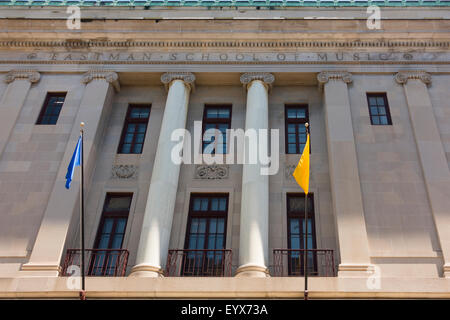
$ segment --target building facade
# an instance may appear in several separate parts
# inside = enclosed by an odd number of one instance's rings
[[[370,29],[365,3],[265,3],[197,3],[193,6],[168,3],[6,2],[0,6],[0,188],[0,297],[78,297],[78,288],[72,284],[80,256],[80,181],[77,170],[69,190],[64,187],[67,168],[84,122],[85,199],[88,297],[151,298],[298,298],[303,296],[303,255],[308,252],[310,298],[395,297],[450,297],[450,51],[448,2],[381,3],[380,29]],[[271,146],[271,166],[279,159],[277,171],[261,175],[264,165],[257,163],[210,163],[200,157],[187,164],[173,162],[173,150],[179,143],[172,138],[176,129],[186,129],[191,146],[183,150],[183,155],[208,154],[208,142],[213,142],[218,160],[240,144],[232,145],[228,129],[277,131],[275,140],[259,140],[259,145]],[[306,142],[305,123],[311,124],[311,176],[307,226],[304,215],[305,196],[291,175]],[[73,27],[76,22],[65,5],[81,5],[80,28]],[[217,129],[209,139],[201,136],[207,129]],[[244,147],[249,157],[255,150]],[[309,246],[303,245],[306,232]],[[216,132],[225,134],[222,142]]]

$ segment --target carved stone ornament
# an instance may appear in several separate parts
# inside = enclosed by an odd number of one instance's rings
[[[395,81],[399,84],[406,84],[409,78],[410,79],[414,79],[421,80],[425,85],[431,84],[431,74],[428,73],[424,71],[400,71],[394,76]]]
[[[93,80],[104,80],[111,84],[118,93],[120,90],[120,85],[118,79],[119,78],[117,73],[113,71],[103,70],[92,70],[85,73],[81,81],[82,83],[87,84],[91,82]]]
[[[249,84],[253,81],[255,80],[259,80],[263,82],[268,90],[270,90],[275,79],[274,75],[270,73],[264,72],[247,72],[249,73],[245,73],[240,76],[240,81],[244,86],[244,87],[248,89]]]
[[[40,73],[34,70],[10,70],[12,71],[8,72],[5,78],[5,82],[9,84],[10,83],[17,79],[23,79],[28,80],[32,83],[37,83],[40,79]]]
[[[112,168],[112,173],[111,177],[114,179],[136,179],[138,170],[138,166],[134,165],[114,165]]]
[[[341,80],[345,83],[348,84],[352,82],[352,74],[346,71],[322,71],[317,75],[317,79],[319,83],[320,86],[322,86],[327,83],[328,83],[329,80]]]
[[[170,85],[170,83],[174,80],[181,80],[192,90],[196,89],[195,88],[195,82],[196,78],[194,74],[190,72],[166,72],[168,73],[164,73],[161,77],[161,81],[164,85],[167,91],[169,89]]]
[[[198,179],[205,179],[212,180],[227,179],[229,175],[229,169],[227,165],[221,165],[215,164],[213,165],[200,165],[196,166],[195,171],[195,178]]]
[[[293,174],[294,171],[297,165],[286,165],[285,168],[285,178],[288,179],[292,179],[293,181],[295,180],[292,174]]]

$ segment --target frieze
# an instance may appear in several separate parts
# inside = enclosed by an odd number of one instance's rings
[[[250,52],[183,52],[129,51],[121,52],[107,51],[101,52],[97,51],[83,52],[78,51],[60,52],[55,51],[47,52],[42,51],[36,52],[13,53],[6,51],[0,51],[0,63],[15,63],[76,64],[159,64],[233,64],[258,64],[263,63],[286,64],[352,64],[391,63],[414,63],[418,61],[426,63],[450,62],[450,52],[351,52]]]

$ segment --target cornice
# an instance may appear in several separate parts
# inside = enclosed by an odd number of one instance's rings
[[[104,80],[111,84],[118,93],[120,90],[120,85],[118,79],[118,75],[116,72],[107,70],[92,70],[87,72],[83,75],[81,82],[85,84],[89,83],[93,80]]]
[[[394,77],[395,81],[399,84],[406,84],[409,79],[414,79],[422,81],[425,85],[431,84],[431,74],[428,73],[424,71],[416,70],[407,70],[403,71],[400,71],[396,73]]]
[[[443,48],[448,49],[450,46],[450,41],[413,41],[409,40],[403,41],[336,41],[331,40],[317,41],[278,41],[274,40],[246,41],[235,40],[227,41],[133,41],[109,41],[87,40],[59,40],[55,41],[37,40],[9,40],[5,41],[0,41],[0,48],[10,48],[14,47],[25,48],[69,48],[73,49],[92,48],[339,48],[343,49],[354,48],[403,48],[407,47],[416,48]]]
[[[196,79],[194,74],[190,72],[168,72],[161,75],[161,81],[164,85],[167,91],[169,89],[170,85],[170,83],[174,80],[182,80],[185,84],[187,86],[192,90],[195,88],[195,81]]]
[[[31,84],[32,83],[37,83],[40,79],[40,73],[35,70],[28,70],[24,69],[26,70],[12,70],[8,72],[4,80],[8,84],[16,80],[17,79],[29,80]]]

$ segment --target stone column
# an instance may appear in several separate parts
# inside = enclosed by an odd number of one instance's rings
[[[317,77],[320,87],[324,89],[324,100],[328,154],[332,199],[338,234],[341,261],[338,271],[339,277],[354,276],[368,276],[373,269],[370,263],[368,240],[365,221],[361,189],[351,115],[351,111],[347,85],[352,82],[352,75],[345,71],[322,71]]]
[[[260,174],[262,166],[258,159],[257,164],[248,164],[246,162],[243,166],[241,211],[240,218],[240,237],[239,260],[239,267],[236,272],[236,276],[253,277],[265,277],[269,276],[267,267],[268,263],[268,253],[269,191],[269,176]],[[269,73],[244,73],[240,79],[247,90],[247,104],[245,124],[245,131],[254,129],[258,135],[258,129],[268,129],[268,94],[270,87],[274,80],[274,76]],[[248,155],[250,149],[248,141],[245,141],[244,155]]]
[[[9,139],[11,133],[14,127],[19,114],[23,106],[32,83],[36,83],[40,80],[40,75],[37,71],[31,70],[12,70],[6,75],[5,82],[9,84],[0,101],[0,119],[2,119],[2,126],[0,126],[0,157]]]
[[[68,231],[73,214],[79,214],[79,174],[75,173],[70,190],[65,189],[65,177],[68,165],[73,154],[75,146],[79,136],[79,122],[85,122],[84,146],[85,189],[87,194],[96,158],[97,149],[101,142],[101,136],[110,113],[113,95],[113,88],[119,90],[118,76],[115,72],[103,71],[90,71],[83,76],[82,81],[86,85],[83,97],[80,104],[65,152],[58,171],[57,175],[32,252],[29,262],[23,265],[21,269],[23,274],[33,276],[57,276],[59,272],[60,261],[62,256]]]
[[[167,257],[178,184],[180,165],[173,162],[171,156],[172,149],[178,142],[171,141],[171,136],[175,129],[185,129],[190,92],[194,85],[195,77],[192,73],[166,73],[162,75],[161,80],[168,89],[168,93],[155,158],[141,233],[136,261],[136,265],[132,268],[130,276],[153,277],[162,276]]]
[[[431,210],[442,252],[444,263],[444,276],[450,279],[450,172],[446,156],[435,117],[428,90],[427,85],[431,84],[431,75],[423,71],[400,71],[395,76],[395,82],[403,85],[405,93],[415,139],[422,169]]]

